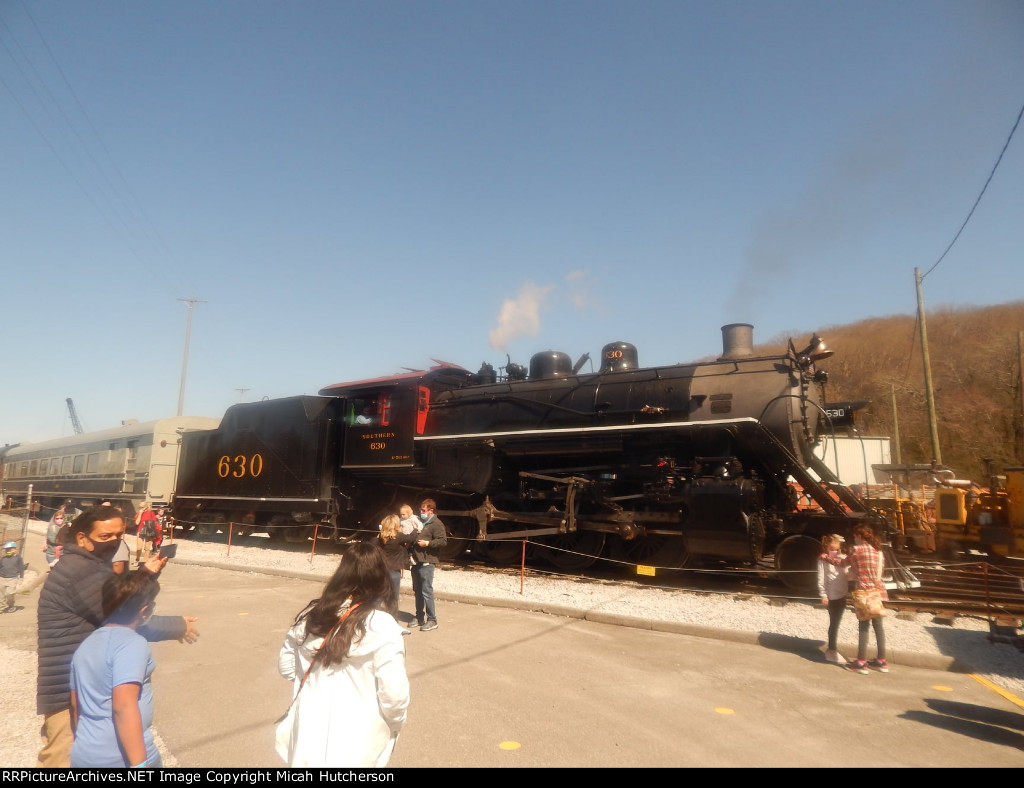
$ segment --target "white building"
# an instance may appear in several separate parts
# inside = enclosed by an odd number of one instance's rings
[[[891,481],[887,473],[874,471],[872,465],[887,465],[891,463],[890,437],[840,436],[825,436],[815,451],[815,455],[847,486],[858,484],[885,484]]]

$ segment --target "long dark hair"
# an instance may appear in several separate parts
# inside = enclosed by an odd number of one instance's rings
[[[374,609],[384,603],[392,593],[391,581],[381,549],[373,543],[355,541],[346,551],[335,573],[327,583],[321,597],[313,602],[300,617],[306,619],[306,637],[326,637],[320,650],[318,660],[323,665],[339,664],[348,655],[352,642],[365,634],[367,618]],[[359,605],[338,625],[341,609],[346,600],[351,600],[351,606]]]
[[[854,528],[853,532],[855,537],[859,537],[862,542],[867,544],[876,550],[881,550],[882,546],[880,540],[871,527],[864,524],[860,524]]]

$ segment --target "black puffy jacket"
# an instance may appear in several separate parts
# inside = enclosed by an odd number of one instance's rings
[[[104,582],[114,574],[110,563],[73,544],[66,544],[60,559],[53,565],[41,590],[38,607],[38,649],[37,714],[49,714],[70,708],[70,667],[73,655],[81,643],[103,623],[102,604],[102,589]],[[151,641],[182,639],[186,630],[185,619],[179,616],[154,616],[137,631]]]

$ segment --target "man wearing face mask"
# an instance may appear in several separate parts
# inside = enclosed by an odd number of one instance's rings
[[[436,619],[433,586],[434,569],[439,559],[439,550],[447,544],[447,534],[445,526],[435,514],[436,504],[433,499],[425,499],[420,506],[420,518],[422,525],[416,541],[410,550],[413,562],[411,570],[415,600],[417,622],[409,626],[418,626],[422,632],[433,631],[439,627]]]
[[[70,664],[75,651],[85,638],[103,624],[102,586],[113,573],[111,561],[121,545],[126,525],[121,510],[111,506],[97,506],[82,512],[69,526],[60,560],[54,564],[41,590],[38,607],[38,654],[37,713],[44,716],[41,734],[46,741],[38,757],[38,767],[66,768],[70,766],[70,751],[73,740],[70,716]],[[194,618],[177,616],[154,616],[136,631],[149,641],[172,640],[193,643],[199,637]],[[155,555],[137,570],[157,575],[168,560]]]

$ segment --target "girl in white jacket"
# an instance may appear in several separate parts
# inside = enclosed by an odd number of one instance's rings
[[[381,549],[372,543],[356,542],[348,548],[335,574],[330,578],[320,599],[313,601],[299,614],[279,653],[279,673],[293,682],[295,695],[291,708],[277,731],[277,751],[290,767],[386,767],[407,714],[409,692],[401,625],[381,607],[391,595],[391,583]]]
[[[822,551],[818,561],[817,576],[818,590],[822,605],[827,606],[829,615],[828,642],[826,653],[826,660],[839,664],[845,663],[845,659],[838,653],[837,640],[840,623],[846,607],[849,590],[846,568],[843,564],[845,557],[840,551],[844,540],[838,533],[822,536]]]

